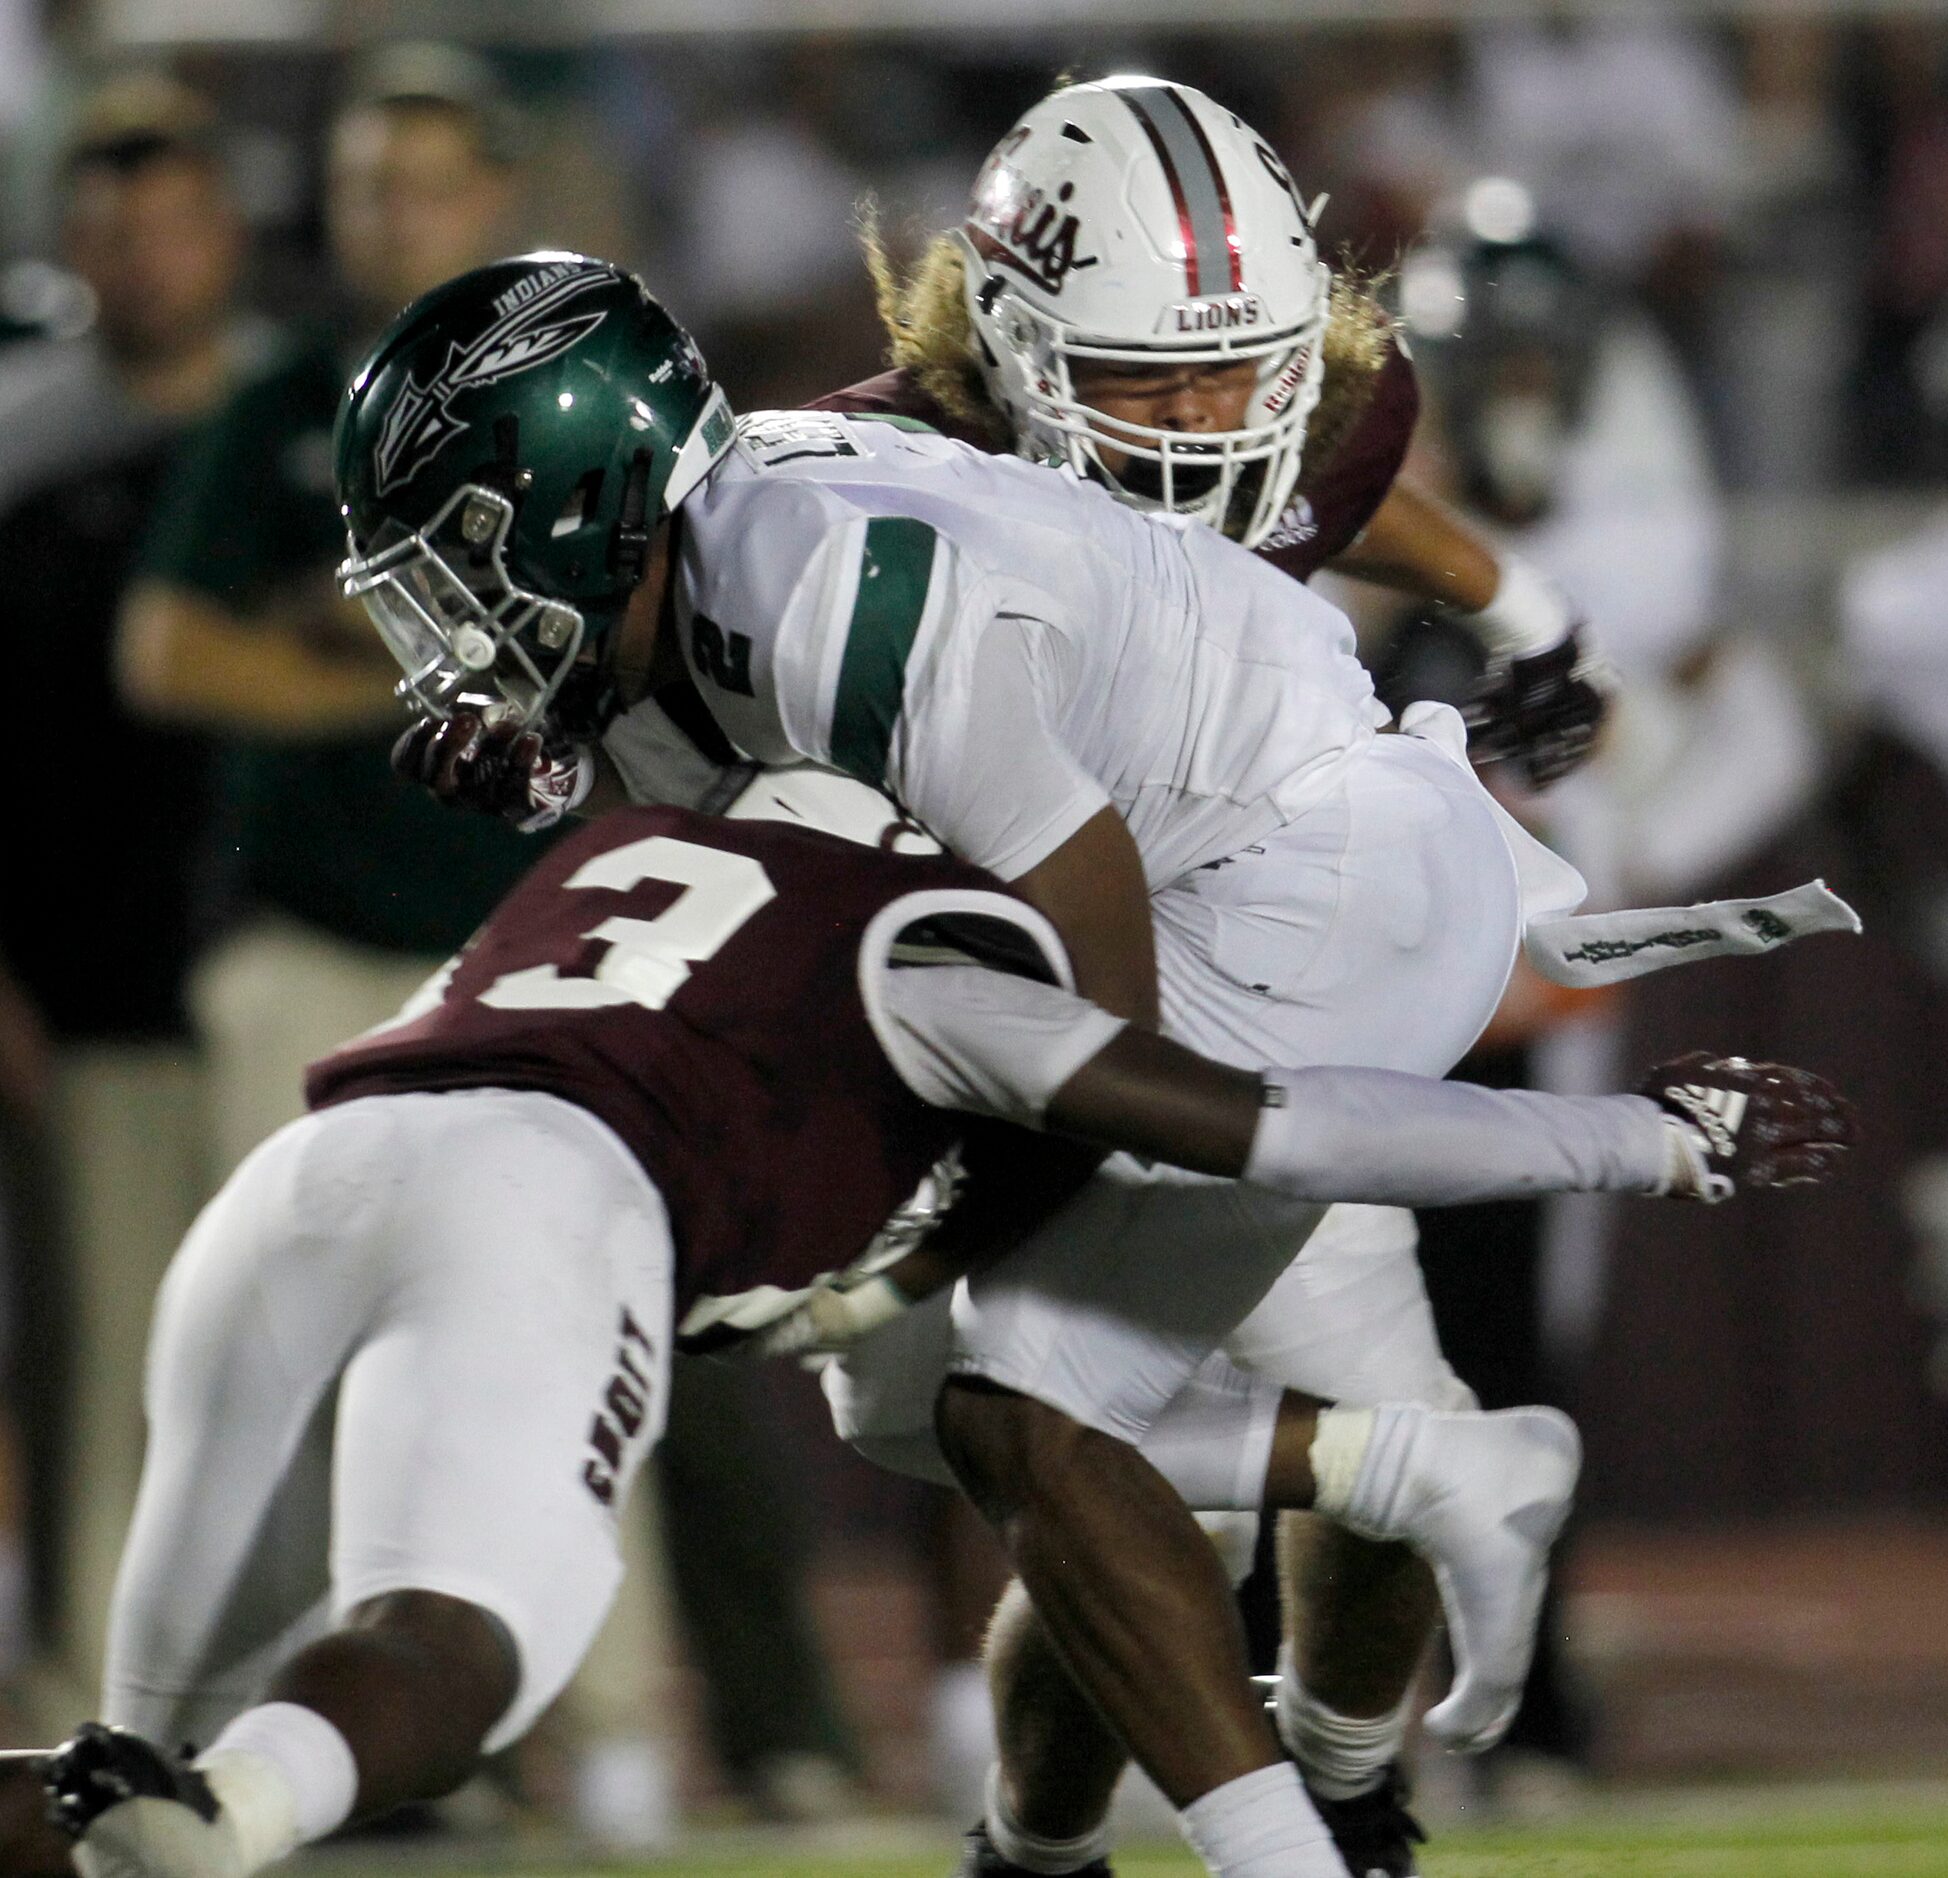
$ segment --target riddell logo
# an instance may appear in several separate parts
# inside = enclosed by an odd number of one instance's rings
[[[1263,318],[1262,301],[1253,293],[1239,293],[1213,299],[1202,299],[1177,303],[1170,309],[1169,317],[1178,333],[1202,333],[1234,330],[1255,325]]]
[[[1306,375],[1310,362],[1311,348],[1299,350],[1280,374],[1266,395],[1266,408],[1273,416],[1283,410]]]

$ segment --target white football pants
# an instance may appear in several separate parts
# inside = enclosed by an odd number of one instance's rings
[[[292,1652],[369,1598],[410,1588],[479,1605],[502,1624],[519,1656],[519,1692],[485,1743],[490,1752],[519,1737],[563,1686],[592,1641],[621,1579],[616,1513],[665,1420],[674,1256],[661,1198],[619,1140],[586,1111],[543,1094],[490,1091],[369,1097],[296,1120],[252,1152],[191,1229],[160,1291],[146,1377],[150,1434],[143,1479],[111,1609],[103,1714],[164,1744],[206,1743]]]
[[[941,1464],[931,1445],[932,1402],[948,1370],[990,1378],[1142,1448],[1196,1507],[1256,1506],[1279,1384],[1340,1402],[1409,1399],[1462,1407],[1471,1399],[1441,1356],[1415,1254],[1411,1214],[1376,1208],[1321,1208],[1116,1157],[1022,1248],[915,1321],[890,1328],[826,1375],[838,1429],[878,1460],[937,1477]],[[1166,1030],[1191,1046],[1247,1068],[1335,1062],[1443,1075],[1473,1042],[1500,1001],[1522,924],[1514,861],[1488,801],[1457,746],[1401,734],[1376,739],[1332,798],[1243,854],[1198,871],[1154,898]],[[1240,1443],[1259,1467],[1247,1493],[1234,1484]],[[1242,1386],[1230,1360],[1251,1364],[1262,1384]]]

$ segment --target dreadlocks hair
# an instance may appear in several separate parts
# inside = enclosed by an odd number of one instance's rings
[[[910,374],[921,389],[955,419],[980,431],[998,450],[1013,444],[1009,420],[988,395],[980,347],[967,310],[964,251],[949,233],[937,233],[903,272],[884,246],[876,204],[867,199],[856,212],[859,238],[874,290],[877,311],[888,340],[887,363]],[[1385,277],[1350,271],[1334,272],[1324,350],[1321,396],[1308,425],[1299,484],[1300,493],[1308,491],[1364,415],[1379,372],[1393,346],[1394,323],[1377,296]]]
[[[867,199],[856,213],[859,239],[873,286],[877,311],[888,340],[888,364],[909,372],[920,388],[954,419],[977,430],[1000,451],[1013,443],[1008,419],[987,394],[980,348],[965,302],[963,256],[952,235],[935,234],[911,266],[902,273],[884,246],[876,204]]]

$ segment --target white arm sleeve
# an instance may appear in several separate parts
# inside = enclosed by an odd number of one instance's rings
[[[1049,1100],[1080,1067],[1100,1052],[1123,1028],[1125,1023],[1069,991],[974,964],[883,970],[874,1024],[889,1058],[906,1085],[925,1102],[1039,1128]]]
[[[962,666],[930,674],[929,684],[907,687],[910,703],[889,756],[887,783],[905,807],[954,853],[1008,881],[1037,866],[1110,802],[1107,792],[1062,745],[1051,725],[1037,623],[1002,616],[986,623]]]
[[[1248,1180],[1300,1199],[1414,1206],[1462,1204],[1568,1191],[1663,1192],[1670,1172],[1669,1133],[1663,1111],[1647,1098],[1626,1095],[1586,1098],[1497,1090],[1380,1070],[1310,1067],[1267,1075],[1268,1094],[1281,1097],[1263,1109],[1245,1173]]]

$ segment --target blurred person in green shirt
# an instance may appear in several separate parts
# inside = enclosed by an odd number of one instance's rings
[[[145,716],[219,736],[218,824],[223,932],[200,960],[191,995],[207,1062],[218,1175],[300,1110],[302,1066],[347,1036],[384,1019],[453,950],[539,851],[514,833],[429,808],[392,779],[386,756],[401,722],[388,661],[365,620],[335,594],[332,571],[344,545],[330,481],[329,436],[342,386],[358,350],[407,299],[506,247],[518,180],[508,107],[487,70],[469,55],[434,47],[400,47],[364,67],[330,129],[325,206],[339,317],[290,336],[269,368],[240,389],[191,443],[149,536],[142,572],[123,608],[118,661],[125,698]]]

